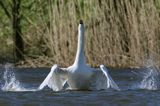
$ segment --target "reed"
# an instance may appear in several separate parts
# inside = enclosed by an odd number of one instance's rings
[[[62,66],[67,66],[73,63],[75,57],[77,44],[77,28],[79,20],[82,19],[84,20],[86,30],[85,33],[85,52],[87,59],[88,63],[93,66],[97,66],[100,64],[104,64],[108,66],[117,67],[123,67],[140,66],[144,65],[147,59],[153,59],[157,65],[160,65],[160,22],[159,9],[155,6],[157,6],[157,0],[93,0],[47,0],[45,3],[40,0],[36,1],[39,12],[35,15],[37,15],[36,22],[32,22],[29,17],[26,17],[30,24],[24,32],[24,34],[26,57],[30,57],[31,56],[37,58],[40,56],[49,57],[49,58],[42,60],[47,62],[49,66],[50,65],[57,63]]]

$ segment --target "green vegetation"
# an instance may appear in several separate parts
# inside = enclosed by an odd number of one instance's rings
[[[17,63],[19,65],[23,65],[23,64],[34,67],[39,66],[50,66],[56,63],[62,66],[67,66],[73,63],[76,51],[77,43],[77,28],[79,20],[83,19],[85,24],[86,30],[85,34],[86,40],[85,52],[87,59],[88,63],[93,66],[97,66],[102,63],[108,66],[119,67],[123,67],[140,66],[144,65],[146,60],[152,58],[158,66],[160,63],[160,0],[21,0],[20,10],[21,20],[20,26],[21,24],[22,35],[24,43],[24,53],[23,53],[25,60]],[[0,9],[0,35],[1,49],[0,54],[2,62],[3,60],[9,61],[14,60],[15,47],[12,32],[12,21],[6,14],[3,9]],[[2,1],[11,15],[12,0],[8,0],[6,1]]]

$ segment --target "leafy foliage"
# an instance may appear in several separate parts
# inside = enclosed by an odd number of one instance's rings
[[[95,1],[91,0],[21,0],[22,3],[20,13],[22,17],[21,26],[24,41],[25,49],[25,54],[26,59],[29,58],[36,59],[42,56],[48,59],[42,61],[49,61],[48,63],[49,65],[55,62],[63,65],[67,65],[72,63],[74,58],[76,47],[77,35],[76,37],[77,31],[78,19],[83,19],[85,23],[86,29],[86,51],[87,59],[90,64],[95,66],[99,63],[103,63],[107,64],[111,66],[134,66],[141,65],[145,59],[151,57],[155,57],[159,60],[160,49],[158,45],[160,45],[160,39],[159,35],[160,29],[160,23],[159,17],[160,11],[160,0],[127,0],[129,1],[123,0],[119,1],[113,0],[99,0]],[[11,20],[6,14],[3,9],[0,9],[0,19],[2,22],[0,25],[0,36],[1,48],[0,55],[5,56],[4,58],[13,57],[13,48],[12,35]],[[11,15],[12,0],[4,0],[3,3],[7,9]]]

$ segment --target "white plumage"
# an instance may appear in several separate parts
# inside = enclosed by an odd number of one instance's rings
[[[54,65],[51,69],[50,73],[48,75],[39,87],[39,89],[43,89],[46,85],[47,86],[55,91],[59,91],[66,88],[66,85],[68,89],[75,90],[90,90],[97,89],[97,90],[110,88],[110,87],[116,90],[120,90],[116,83],[115,83],[111,77],[108,73],[108,70],[103,66],[105,65],[100,65],[100,70],[93,68],[89,67],[86,63],[84,53],[84,25],[82,20],[80,20],[80,23],[78,27],[78,44],[76,56],[75,60],[73,65],[68,67],[69,68],[59,68],[58,65]]]

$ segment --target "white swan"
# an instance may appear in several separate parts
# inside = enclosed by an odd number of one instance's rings
[[[102,70],[98,70],[94,68],[89,67],[86,63],[84,53],[84,25],[82,20],[80,20],[80,23],[78,29],[78,46],[75,60],[73,65],[67,68],[61,68],[57,66],[59,65],[54,65],[51,69],[50,73],[48,75],[39,87],[39,89],[43,89],[46,85],[47,86],[55,91],[57,91],[61,90],[66,86],[68,86],[69,89],[74,90],[90,90],[95,89],[99,90],[102,89],[106,89],[110,87],[116,89],[116,90],[120,90],[116,83],[112,80],[111,76],[109,75],[107,69],[103,66],[105,65],[100,65],[100,69]]]

